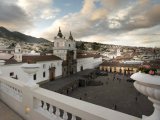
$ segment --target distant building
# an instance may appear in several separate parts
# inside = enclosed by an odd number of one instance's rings
[[[14,53],[14,49],[11,49],[7,47],[9,46],[4,46],[0,45],[0,53],[6,53],[13,54]]]
[[[132,62],[125,64],[127,63],[121,62],[122,63],[118,62],[111,62],[105,61],[101,64],[100,65],[100,70],[110,72],[124,74],[132,74],[138,71],[138,69],[141,64],[140,62],[139,64],[137,63],[138,64],[133,63],[135,64],[131,63]]]

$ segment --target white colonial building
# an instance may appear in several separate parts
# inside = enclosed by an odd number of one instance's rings
[[[41,55],[32,51],[29,53],[23,53],[23,51],[21,48],[20,44],[16,44],[15,50],[13,54],[4,53],[0,53],[0,60],[4,60],[6,64],[1,67],[3,75],[11,77],[18,80],[22,80],[26,82],[28,77],[28,75],[21,69],[22,64],[27,63],[31,63],[29,64],[35,63],[39,63],[40,67],[39,71],[35,74],[33,76],[33,80],[37,83],[42,82],[48,80],[53,80],[56,78],[60,77],[64,77],[68,75],[70,75],[83,70],[97,67],[98,65],[102,63],[102,58],[101,56],[96,54],[92,55],[85,54],[81,55],[77,54],[76,46],[76,42],[73,38],[71,32],[69,38],[67,39],[64,37],[60,29],[59,27],[59,31],[57,35],[54,39],[53,55]]]

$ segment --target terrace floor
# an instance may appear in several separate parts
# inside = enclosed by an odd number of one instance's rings
[[[25,120],[23,119],[15,112],[0,100],[0,120]]]

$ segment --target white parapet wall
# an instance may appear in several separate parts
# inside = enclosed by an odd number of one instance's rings
[[[36,76],[36,78],[35,82],[38,83],[44,81],[49,80],[49,68],[51,67],[55,67],[55,77],[59,77],[62,76],[62,60],[57,60],[52,61],[48,61],[38,62],[36,63],[40,64],[40,69],[37,73]],[[1,66],[1,71],[2,71],[4,76],[13,77],[17,76],[18,80],[23,80],[21,81],[26,82],[28,78],[28,76],[21,68],[22,63],[18,63],[20,64],[9,64]],[[43,75],[44,71],[45,73],[45,78]],[[13,75],[14,76],[10,76],[11,72]]]
[[[8,77],[4,77],[0,76],[0,99],[3,101],[25,119],[28,120],[68,120],[69,115],[68,114],[69,112],[72,119],[72,120],[76,120],[78,116],[80,119],[85,120],[140,120],[140,118],[139,118],[119,112],[106,108],[86,102],[73,98],[54,92],[38,87],[39,86],[34,87],[30,87],[26,85],[22,82]]]
[[[81,67],[83,67],[83,70],[88,69],[92,69],[98,67],[102,62],[102,57],[95,58],[93,57],[89,57],[87,58],[81,58],[77,59],[77,72],[81,71]]]

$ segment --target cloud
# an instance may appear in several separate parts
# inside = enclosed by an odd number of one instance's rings
[[[72,32],[74,37],[79,40],[92,41],[100,42],[104,43],[121,44],[132,44],[133,40],[135,44],[144,44],[148,45],[151,44],[150,41],[154,44],[158,42],[156,38],[149,41],[150,37],[145,38],[145,34],[152,33],[159,33],[160,27],[156,27],[160,25],[160,3],[156,0],[134,0],[136,1],[130,0],[84,0],[81,9],[77,12],[72,11],[72,12],[61,17],[56,16],[61,13],[61,9],[73,9],[66,7],[68,8],[53,8],[54,0],[35,0],[37,1],[29,0],[8,0],[4,2],[0,0],[2,4],[0,6],[0,24],[8,26],[14,28],[18,30],[21,29],[25,29],[28,33],[39,37],[43,37],[52,40],[56,35],[58,31],[59,26],[60,26],[65,37],[68,37],[70,29]],[[137,33],[144,33],[139,38]],[[26,29],[27,26],[32,26],[32,29]],[[68,3],[65,5],[68,6],[72,4]]]
[[[81,13],[86,15],[91,13],[95,7],[95,0],[84,0],[83,5],[81,12]]]
[[[45,19],[43,20],[47,19],[46,20],[55,18],[56,15],[58,15],[56,14],[60,12],[60,9],[57,8],[53,8],[52,6],[53,4],[53,0],[18,0],[18,3],[17,3],[20,7],[24,9],[29,16],[32,16],[35,21],[39,20],[38,21],[40,20],[38,19]]]
[[[112,0],[114,1],[106,0],[84,0],[82,8],[79,12],[70,14],[58,19],[52,23],[52,25],[48,28],[44,30],[42,36],[44,36],[48,38],[49,39],[53,39],[53,32],[56,35],[58,27],[61,26],[62,29],[64,34],[67,34],[68,30],[72,30],[73,31],[76,38],[79,38],[95,34],[98,32],[102,32],[105,34],[114,34],[115,30],[119,30],[123,24],[121,23],[124,22],[120,19],[119,18],[126,17],[129,13],[129,12],[132,7],[125,8],[124,10],[120,9],[124,4],[126,2],[128,6],[129,2],[126,1],[128,0],[124,0],[120,2],[119,0]],[[118,14],[118,19],[112,18],[109,17],[113,15],[113,13],[117,13],[115,16]],[[101,4],[101,7],[97,7],[96,5],[97,3]],[[112,9],[115,7],[117,7],[116,11]]]
[[[41,36],[44,36],[51,40],[53,39],[53,32],[55,36],[56,34],[59,26],[60,26],[62,30],[65,35],[69,35],[68,34],[70,30],[72,31],[74,36],[77,38],[84,36],[87,36],[96,33],[97,30],[94,30],[94,26],[95,27],[99,28],[102,23],[106,20],[107,14],[107,10],[103,8],[96,8],[96,2],[98,2],[98,0],[84,0],[83,6],[81,10],[80,11],[76,13],[72,13],[54,21],[50,27],[44,30]],[[93,31],[92,29],[93,27]]]
[[[70,29],[73,33],[73,35],[77,37],[83,35],[81,34],[85,34],[85,30],[87,34],[88,34],[86,30],[90,28],[90,24],[88,20],[82,15],[80,15],[77,13],[74,14],[66,15],[66,16],[60,19],[58,19],[55,21],[54,21],[52,25],[43,31],[42,36],[44,36],[49,39],[52,40],[55,35],[57,34],[59,26],[60,26],[63,33],[67,38],[69,36],[66,36],[70,34],[69,33]],[[84,23],[84,19],[86,19],[85,21]]]
[[[33,24],[32,23],[30,20],[30,19],[25,12],[26,11],[22,11],[24,10],[22,9],[15,4],[10,1],[0,1],[1,5],[0,3],[0,24],[3,26],[8,28],[12,30],[22,30],[32,27]]]
[[[129,21],[125,21],[123,29],[132,30],[144,28],[149,28],[157,25],[160,24],[160,11],[159,13],[160,9],[160,5],[155,5],[153,6],[149,9],[144,12],[142,12],[134,16],[130,16],[128,20]]]
[[[60,10],[58,9],[52,10],[54,9],[46,9],[48,8],[44,9],[41,13],[40,18],[42,19],[46,19],[46,20],[55,18],[57,14]]]
[[[145,5],[149,3],[151,1],[149,0],[139,0],[140,4]]]
[[[106,18],[107,14],[107,11],[104,9],[98,9],[96,10],[92,13],[91,20],[94,21],[100,20]]]

